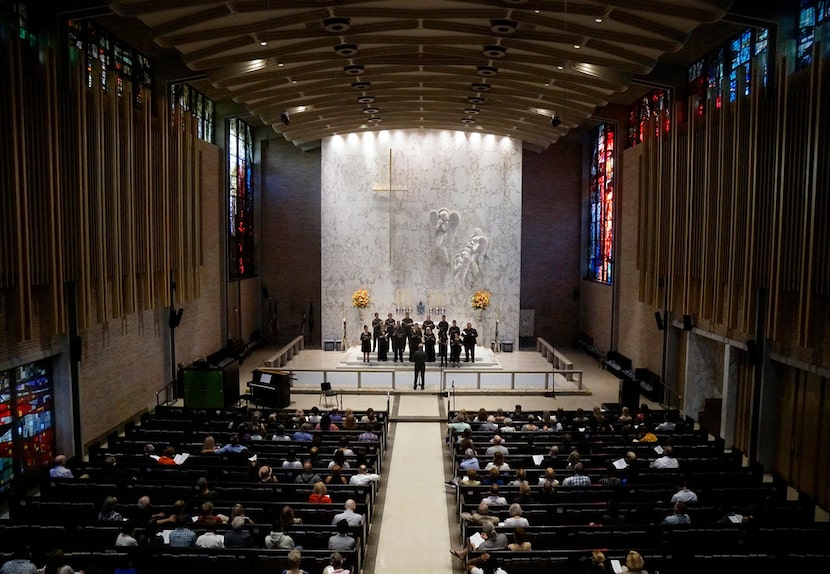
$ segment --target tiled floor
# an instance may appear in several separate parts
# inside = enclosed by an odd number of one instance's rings
[[[394,393],[359,393],[342,395],[343,407],[389,409],[392,422],[389,432],[389,445],[378,500],[378,506],[369,540],[369,548],[364,574],[410,574],[415,564],[421,572],[464,572],[461,562],[450,555],[449,547],[458,547],[459,530],[454,512],[454,492],[445,483],[451,470],[445,444],[446,420],[447,409],[494,410],[499,407],[511,410],[517,403],[527,410],[590,408],[597,404],[618,402],[619,383],[612,375],[601,369],[595,360],[575,349],[562,349],[563,353],[583,372],[584,394],[560,393],[554,398],[538,393],[505,392],[497,393],[466,391],[448,397],[438,392],[408,390]],[[305,350],[289,362],[287,369],[335,369],[345,353]],[[551,365],[533,349],[497,354],[504,370],[543,370]],[[310,387],[292,389],[292,408],[309,409],[320,402],[319,390]],[[261,348],[246,359],[239,378],[243,387],[250,378],[251,371],[272,355],[274,350]],[[419,417],[432,422],[418,422]]]

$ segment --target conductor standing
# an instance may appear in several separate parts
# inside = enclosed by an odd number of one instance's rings
[[[477,338],[477,331],[472,326],[470,322],[468,322],[465,329],[462,332],[462,339],[465,351],[465,362],[475,362],[475,350]]]
[[[423,344],[418,344],[417,349],[413,352],[414,370],[414,380],[413,389],[417,389],[419,377],[420,377],[420,388],[424,390],[425,371],[427,356],[426,352],[424,349]]]

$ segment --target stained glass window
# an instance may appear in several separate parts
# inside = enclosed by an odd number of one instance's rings
[[[802,0],[798,18],[799,26],[797,44],[797,68],[809,67],[813,60],[813,47],[817,40],[816,35],[822,36],[821,30],[828,27],[821,25],[830,21],[830,0]]]
[[[87,88],[93,88],[93,66],[97,61],[101,71],[101,91],[109,91],[108,79],[111,73],[115,79],[116,95],[122,98],[125,84],[132,83],[133,104],[140,107],[145,101],[144,92],[152,87],[152,66],[149,59],[128,46],[116,40],[87,20],[70,20],[68,24],[69,46],[75,50],[70,50],[70,57],[77,57],[78,52],[86,58],[87,80]]]
[[[197,90],[186,84],[175,84],[170,87],[170,98],[171,105],[177,105],[186,110],[197,120],[197,137],[212,144],[214,140],[215,103],[212,100]]]
[[[612,124],[600,124],[592,134],[591,186],[590,191],[590,229],[588,267],[588,278],[601,282],[611,284],[613,280],[614,236],[614,165],[615,129]]]
[[[750,95],[753,64],[757,65],[761,85],[766,87],[768,79],[768,61],[769,31],[764,28],[747,28],[727,43],[727,45],[716,50],[691,65],[688,69],[689,92],[698,115],[702,115],[705,111],[706,100],[711,100],[716,108],[722,107],[726,94],[729,102],[734,102],[737,98]]]
[[[229,119],[228,127],[229,219],[230,279],[236,279],[254,275],[253,197],[252,192],[253,145],[251,127],[240,119]]]
[[[628,147],[636,145],[645,141],[647,127],[651,119],[655,119],[655,137],[668,133],[671,126],[671,118],[670,95],[667,90],[656,89],[641,98],[629,108],[628,129]]]

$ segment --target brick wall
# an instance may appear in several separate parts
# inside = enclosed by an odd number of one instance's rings
[[[581,167],[583,148],[582,144],[560,141],[541,153],[524,150],[522,172],[522,235],[521,308],[535,310],[535,336],[544,338],[557,345],[569,345],[575,342],[579,331],[580,245],[580,211]]]
[[[261,154],[263,169],[263,192],[259,208],[262,215],[259,236],[260,267],[263,288],[267,290],[269,298],[264,301],[263,312],[268,313],[276,306],[278,312],[280,342],[284,343],[300,333],[303,315],[313,303],[315,318],[314,334],[307,340],[312,347],[320,344],[321,246],[320,233],[321,193],[321,149],[305,152],[278,138],[263,143]]]

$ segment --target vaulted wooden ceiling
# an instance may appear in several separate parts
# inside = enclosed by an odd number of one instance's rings
[[[252,0],[223,1],[187,0],[117,0],[109,5],[119,16],[136,18],[149,29],[156,45],[177,50],[190,70],[300,148],[318,147],[321,137],[368,130],[428,128],[471,131],[515,137],[534,149],[543,150],[628,88],[635,78],[649,75],[661,57],[682,50],[695,28],[722,19],[731,2],[726,0]]]

